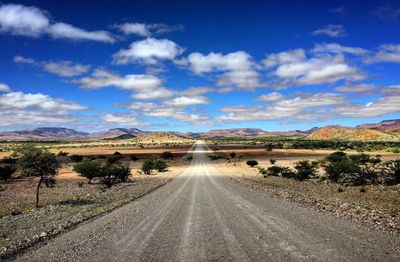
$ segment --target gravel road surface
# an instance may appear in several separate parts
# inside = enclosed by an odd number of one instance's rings
[[[372,261],[400,261],[399,238],[376,230],[369,231],[365,226],[342,220],[290,202],[273,197],[266,192],[259,192],[235,182],[218,172],[208,158],[206,146],[199,142],[195,145],[191,164],[182,174],[166,185],[139,199],[89,223],[84,224],[16,258],[20,261],[213,261]]]

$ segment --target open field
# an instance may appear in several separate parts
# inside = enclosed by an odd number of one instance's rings
[[[143,195],[165,184],[178,175],[186,168],[188,161],[181,157],[187,152],[180,149],[174,150],[174,159],[167,161],[168,168],[166,172],[155,172],[151,175],[144,175],[140,170],[144,160],[153,155],[172,150],[161,148],[134,150],[117,148],[91,148],[91,151],[67,151],[74,154],[79,153],[83,155],[110,155],[118,150],[122,153],[134,154],[140,159],[132,162],[126,154],[123,163],[128,163],[132,174],[127,183],[118,183],[108,189],[96,180],[91,184],[84,178],[72,171],[72,163],[63,164],[56,179],[56,184],[52,189],[42,186],[40,194],[40,208],[35,210],[35,189],[38,179],[34,177],[15,177],[8,181],[0,183],[0,228],[2,228],[0,238],[0,255],[9,254],[33,244],[47,237],[55,235],[68,229],[81,222],[110,211]]]
[[[81,146],[73,146],[69,144],[56,145],[45,145],[43,146],[48,147],[51,152],[56,154],[61,151],[66,152],[70,155],[80,155],[87,156],[94,155],[92,156],[103,155],[113,155],[116,151],[126,155],[135,155],[139,158],[146,158],[146,156],[153,154],[160,154],[165,151],[171,151],[174,155],[179,156],[186,154],[187,149],[189,149],[193,144],[173,145],[153,145],[142,148],[138,146],[133,146],[121,144],[122,145],[103,145],[105,144],[97,145],[94,141],[93,145],[91,142],[90,146],[83,146],[82,144],[78,144]],[[6,157],[10,156],[12,153],[11,149],[0,153],[0,159]],[[10,144],[8,147],[12,147]]]
[[[265,177],[259,172],[258,168],[252,168],[245,164],[247,160],[253,159],[258,161],[258,167],[267,168],[271,166],[270,159],[276,160],[275,165],[293,168],[294,164],[298,161],[303,160],[308,160],[312,161],[321,159],[334,152],[331,150],[312,150],[290,149],[289,150],[279,149],[268,152],[263,149],[228,146],[220,148],[212,153],[223,157],[219,160],[214,161],[217,167],[222,173],[227,175],[236,181],[243,183],[253,188],[260,190],[265,190],[296,202],[300,202],[317,208],[321,210],[328,211],[338,216],[342,216],[354,219],[364,223],[369,223],[375,226],[400,232],[400,185],[386,186],[380,185],[348,186],[330,182],[326,180],[322,181],[320,177],[304,181],[298,181],[280,177],[275,177],[271,176]],[[386,161],[400,158],[400,154],[389,153],[385,152],[367,152],[372,155],[378,154],[382,154],[382,160]],[[320,167],[317,174],[321,177],[325,176],[324,169]],[[233,159],[228,155],[232,152],[236,152],[236,157]],[[358,154],[354,151],[351,151],[347,154]]]

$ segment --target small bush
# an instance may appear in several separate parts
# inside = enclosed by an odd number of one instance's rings
[[[258,161],[254,160],[248,160],[246,163],[248,166],[253,167],[258,165]]]
[[[361,189],[360,187],[360,192],[363,193],[367,192],[367,189],[363,187]]]
[[[89,180],[89,184],[91,184],[93,178],[100,177],[102,176],[102,169],[103,167],[101,162],[97,160],[84,160],[83,162],[77,163],[73,166],[73,171],[77,172],[81,176],[86,178]]]
[[[132,161],[137,161],[139,158],[135,155],[131,155],[130,158]]]
[[[344,189],[342,187],[338,187],[337,190],[337,192],[341,193],[339,192],[344,192]]]
[[[263,172],[264,177],[269,176],[279,176],[287,178],[293,178],[295,174],[291,169],[287,167],[275,166],[271,166],[266,169],[267,170],[263,169],[262,173]]]
[[[71,161],[77,163],[82,162],[83,158],[83,156],[79,155],[71,155],[70,158]]]
[[[57,156],[61,156],[64,157],[68,155],[70,153],[66,152],[60,151],[59,152],[57,155]]]
[[[400,159],[396,159],[398,160],[393,160],[386,162],[383,166],[383,168],[384,182],[389,185],[395,185],[400,184]]]
[[[317,172],[316,165],[307,160],[303,160],[296,163],[294,166],[296,173],[294,178],[301,181],[302,180],[308,179],[317,175]]]
[[[0,164],[0,179],[3,179],[1,180],[6,181],[11,178],[11,176],[15,173],[16,169],[16,166],[13,164]]]
[[[269,161],[271,165],[273,165],[278,161],[274,159],[270,159]]]
[[[117,155],[119,154],[115,154],[113,155],[108,157],[107,159],[107,163],[110,165],[114,164],[118,162],[123,159],[123,156],[121,154]]]
[[[117,151],[116,152],[115,151],[113,155],[117,155],[121,156],[123,154]]]
[[[166,151],[162,153],[162,158],[166,160],[170,160],[173,159],[174,156],[173,155],[170,151]]]
[[[144,173],[144,174],[149,175],[150,175],[153,169],[153,165],[151,161],[152,160],[146,160],[142,165],[142,167],[141,168]]]
[[[160,158],[156,155],[153,155],[150,159],[151,162],[152,160],[153,168],[160,172],[165,172],[167,167],[167,165],[165,161]]]
[[[232,152],[231,151],[230,156],[232,159],[236,157],[236,153],[235,152]]]

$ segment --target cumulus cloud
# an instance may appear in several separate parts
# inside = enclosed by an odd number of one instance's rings
[[[199,53],[192,53],[187,57],[179,61],[175,61],[180,65],[189,66],[190,70],[196,74],[200,75],[210,73],[221,73],[218,78],[217,85],[222,86],[232,85],[244,89],[253,89],[260,86],[259,79],[259,75],[255,70],[255,65],[249,54],[243,51],[236,51],[238,52],[229,53],[225,55],[221,53],[210,53],[206,55]]]
[[[21,56],[15,56],[13,60],[15,63],[26,64],[34,64],[36,63],[35,60],[31,59],[32,58],[28,58]]]
[[[90,69],[89,65],[80,64],[78,63],[74,63],[71,61],[35,61],[34,59],[21,56],[14,56],[14,63],[35,65],[40,67],[47,72],[56,74],[63,77],[71,77],[80,75],[86,73]]]
[[[3,83],[0,83],[0,92],[10,92],[11,90],[11,88],[7,85]]]
[[[364,55],[369,53],[369,51],[365,49],[357,47],[353,47],[345,46],[335,43],[327,43],[329,44],[323,43],[325,44],[316,44],[312,51],[316,53],[324,53],[341,54],[346,53],[354,55]]]
[[[112,43],[115,42],[115,38],[108,32],[104,31],[89,31],[81,29],[69,24],[60,22],[55,23],[51,21],[50,16],[47,12],[36,7],[17,4],[5,4],[0,6],[0,32],[17,35],[32,37],[38,37],[45,34],[49,35],[54,38],[62,38],[79,41],[84,40],[96,41],[108,43]]]
[[[335,112],[344,117],[364,118],[369,117],[376,117],[392,113],[400,113],[400,94],[395,95],[382,97],[374,101],[372,101],[364,105],[354,104],[347,104],[336,108]]]
[[[77,118],[70,115],[71,111],[79,111],[88,109],[88,107],[73,102],[58,98],[53,98],[47,95],[39,93],[34,94],[19,92],[10,92],[12,93],[7,93],[0,96],[0,126],[16,126],[32,124],[62,123],[67,122],[72,122],[77,120]]]
[[[319,54],[312,57],[307,57],[303,49],[297,49],[284,52],[276,53],[268,55],[263,61],[263,64],[269,69],[275,69],[269,74],[278,80],[278,88],[285,88],[291,85],[314,85],[326,83],[333,83],[340,80],[357,81],[366,78],[365,74],[356,67],[347,64],[343,55],[339,54],[335,55],[327,53]]]
[[[166,102],[167,105],[180,106],[184,107],[187,106],[204,104],[208,104],[209,102],[208,98],[203,96],[191,96],[193,97],[185,96],[180,96]]]
[[[152,65],[156,64],[160,61],[165,60],[172,60],[183,53],[184,49],[172,41],[167,39],[162,39],[149,38],[139,41],[133,42],[128,49],[123,49],[119,51],[113,55],[113,60],[115,64],[119,64],[142,63]]]
[[[79,84],[86,88],[95,89],[113,86],[118,88],[130,90],[135,91],[150,91],[159,88],[163,82],[158,77],[149,75],[133,74],[126,75],[122,77],[117,74],[114,74],[103,69],[95,69],[91,76],[86,77],[73,81]]]
[[[377,52],[371,56],[367,57],[365,60],[366,63],[390,62],[396,63],[400,63],[400,44],[385,44],[380,46]]]
[[[177,120],[195,125],[206,126],[210,125],[210,118],[208,115],[186,112],[185,107],[180,105],[179,106],[175,105],[169,105],[165,103],[140,103],[136,102],[126,106],[130,109],[133,109],[138,114],[156,118]]]
[[[79,84],[84,88],[95,89],[109,87],[116,87],[122,89],[129,90],[133,92],[132,98],[140,100],[144,100],[165,99],[171,97],[175,92],[162,86],[162,80],[155,76],[149,75],[135,74],[131,74],[123,76],[109,72],[103,69],[95,69],[91,76],[85,77],[78,79],[72,81]]]
[[[344,28],[342,25],[338,25],[330,24],[323,27],[312,32],[312,35],[326,35],[331,37],[338,38],[346,36],[346,33]]]
[[[62,38],[80,41],[95,41],[108,43],[112,43],[116,41],[114,37],[108,32],[100,30],[94,31],[89,31],[82,29],[76,27],[69,24],[63,23],[55,23],[48,28],[47,31],[52,37],[57,39]]]
[[[341,86],[336,88],[336,91],[348,93],[362,93],[367,94],[377,89],[377,86],[372,84],[360,84],[358,85],[352,85],[354,86],[347,85]]]
[[[124,24],[119,24],[115,26],[117,28],[125,34],[128,35],[135,35],[143,37],[149,37],[155,34],[165,33],[175,31],[182,30],[183,26],[180,25],[176,26],[172,26],[164,24],[155,24],[135,23],[122,23]]]
[[[331,107],[337,105],[342,105],[345,101],[345,97],[341,95],[332,93],[318,93],[316,94],[309,94],[299,95],[292,98],[283,98],[272,102],[264,107],[248,107],[244,106],[223,108],[221,111],[225,112],[226,114],[217,117],[216,119],[220,121],[258,121],[262,120],[285,119],[297,120],[301,119],[305,120],[308,119],[316,119],[321,116],[320,112],[324,112],[326,107]]]
[[[276,92],[272,92],[272,93],[265,95],[263,95],[255,99],[255,101],[266,102],[273,102],[278,101],[283,99],[283,97],[280,93]]]
[[[117,113],[113,114],[106,114],[101,118],[106,122],[129,125],[134,126],[142,126],[149,125],[149,122],[137,119],[135,115],[132,113]]]

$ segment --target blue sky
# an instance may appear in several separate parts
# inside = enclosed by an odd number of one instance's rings
[[[142,1],[97,1],[59,3],[55,1],[0,2],[0,131],[47,126],[63,126],[88,131],[101,130],[116,127],[136,127],[147,130],[203,131],[214,129],[240,127],[255,127],[273,131],[303,129],[331,124],[350,126],[400,117],[400,1]]]

